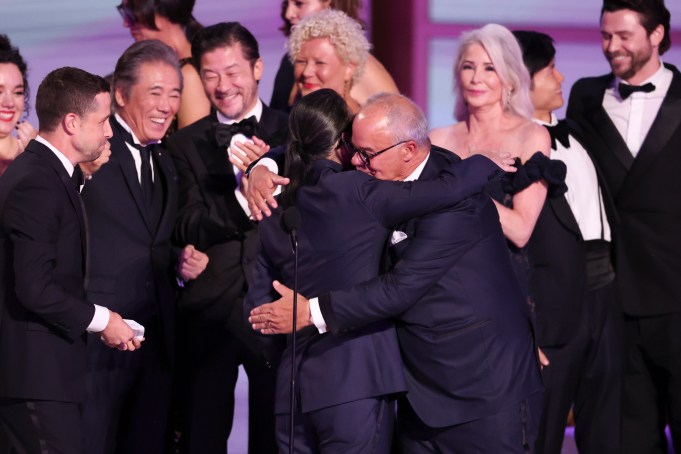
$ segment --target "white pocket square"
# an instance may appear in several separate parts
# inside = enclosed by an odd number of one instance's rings
[[[390,243],[391,246],[395,245],[400,242],[408,238],[407,234],[401,231],[394,231],[392,234],[391,238]]]

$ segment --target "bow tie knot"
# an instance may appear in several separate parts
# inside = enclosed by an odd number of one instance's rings
[[[218,124],[216,128],[215,135],[216,140],[219,146],[224,147],[230,146],[231,139],[234,135],[239,134],[249,137],[253,136],[257,130],[257,121],[254,115],[250,117],[231,124]]]
[[[569,130],[566,122],[563,120],[552,126],[548,125],[545,125],[549,132],[551,140],[551,146],[552,150],[557,150],[557,142],[563,145],[564,148],[570,148],[569,139]]]
[[[638,86],[634,85],[630,85],[622,83],[619,83],[618,88],[619,93],[622,100],[626,100],[632,93],[637,92],[649,93],[655,91],[655,86],[649,82],[645,84]]]

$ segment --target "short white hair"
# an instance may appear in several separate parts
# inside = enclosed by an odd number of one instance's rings
[[[311,39],[326,38],[333,45],[340,60],[345,64],[351,63],[356,65],[353,75],[353,83],[357,82],[363,73],[371,46],[365,36],[360,24],[340,10],[327,9],[303,19],[293,27],[287,45],[289,57],[293,63],[303,44]]]

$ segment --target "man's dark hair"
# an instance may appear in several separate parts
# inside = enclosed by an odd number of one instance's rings
[[[71,112],[83,118],[96,109],[95,97],[101,93],[109,93],[109,84],[101,77],[73,67],[63,67],[50,72],[44,79],[39,86],[36,98],[36,112],[38,117],[40,130],[48,132],[56,130],[64,117]]]
[[[0,34],[0,63],[9,64],[14,64],[19,70],[21,74],[24,88],[24,114],[27,115],[29,111],[29,100],[30,96],[27,75],[27,66],[18,49],[12,45],[10,40],[7,35]]]
[[[180,88],[182,88],[182,77],[180,64],[174,51],[170,47],[158,40],[145,40],[134,43],[128,47],[117,62],[113,75],[113,86],[114,92],[119,89],[125,99],[128,99],[132,88],[138,81],[140,68],[143,64],[150,63],[158,63],[165,64],[173,68],[178,74],[180,82]]]
[[[157,14],[184,28],[187,39],[191,41],[196,33],[203,27],[195,18],[192,13],[195,4],[195,0],[127,0],[127,7],[132,11],[138,21],[150,28],[154,30],[159,30],[154,19]]]
[[[659,55],[664,54],[671,46],[670,28],[671,14],[664,4],[664,0],[604,0],[601,12],[601,19],[604,12],[614,12],[626,9],[639,13],[640,22],[649,35],[653,32],[658,25],[664,26],[664,35],[659,45]]]
[[[200,72],[201,59],[204,54],[221,47],[231,47],[240,44],[244,58],[249,61],[252,68],[260,57],[258,43],[256,39],[250,31],[238,22],[222,22],[204,28],[198,32],[192,41],[192,57],[197,68]]]
[[[537,72],[547,67],[555,57],[556,51],[554,44],[554,40],[548,35],[540,32],[532,31],[512,31],[520,46],[523,56],[523,61],[529,72],[532,79]]]

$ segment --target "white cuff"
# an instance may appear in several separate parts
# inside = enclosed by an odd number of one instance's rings
[[[318,298],[310,298],[309,301],[309,306],[312,320],[314,324],[317,328],[320,334],[327,333],[327,326],[320,309],[319,302]]]
[[[108,324],[109,320],[110,314],[109,310],[105,307],[97,305],[94,305],[95,311],[93,318],[86,330],[89,333],[98,333],[104,330]]]

